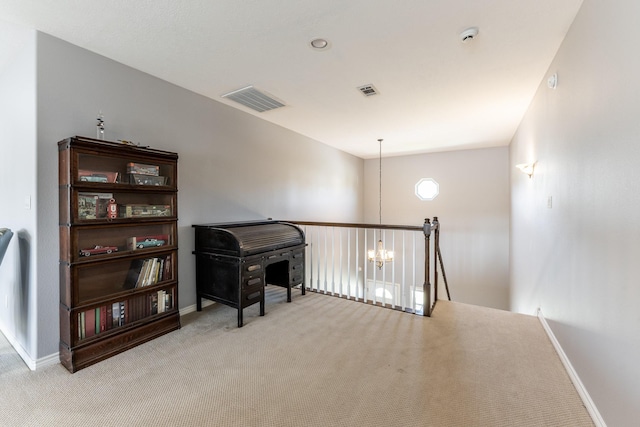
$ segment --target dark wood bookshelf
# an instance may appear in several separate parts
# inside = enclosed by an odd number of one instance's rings
[[[181,327],[178,307],[177,186],[177,153],[76,136],[59,142],[60,319],[60,361],[70,372],[74,372]]]

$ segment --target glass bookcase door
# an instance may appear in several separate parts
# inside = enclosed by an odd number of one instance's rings
[[[74,266],[77,289],[75,305],[89,304],[98,300],[107,298],[133,290],[160,284],[175,280],[174,274],[175,270],[175,253],[164,254],[159,253],[154,256],[115,260],[110,262],[79,264]]]
[[[76,136],[58,142],[58,173],[60,260],[60,361],[71,373],[163,334],[179,328],[177,265],[177,153],[162,150]]]
[[[176,217],[176,198],[175,193],[135,192],[101,192],[79,191],[74,194],[75,199],[74,204],[77,208],[76,220],[81,222],[88,221],[106,221],[122,219],[137,219],[154,218],[159,219]]]
[[[175,163],[169,163],[157,160],[151,161],[147,159],[138,160],[133,156],[120,157],[100,155],[91,153],[77,152],[77,169],[74,174],[75,184],[130,184],[138,186],[165,187],[175,187],[175,176],[176,172]]]
[[[75,228],[75,236],[72,240],[71,257],[72,262],[83,260],[91,260],[127,254],[133,252],[152,252],[156,250],[162,250],[175,246],[174,237],[176,233],[176,226],[175,222],[163,223],[126,224],[116,227],[111,225],[79,227]]]
[[[76,311],[73,316],[75,324],[73,341],[76,346],[85,340],[89,340],[95,337],[103,337],[111,332],[145,319],[167,313],[176,309],[175,302],[176,286],[164,286],[146,292],[137,294],[128,298],[124,298],[111,302],[98,304],[94,306]]]

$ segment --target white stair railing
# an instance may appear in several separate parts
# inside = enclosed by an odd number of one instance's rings
[[[432,223],[428,218],[422,227],[407,226],[289,221],[300,226],[305,233],[307,246],[306,251],[305,285],[308,290],[412,313],[429,316],[437,298],[438,261],[440,252],[436,245],[438,241],[439,224],[436,217]],[[367,251],[375,248],[378,240],[382,240],[384,248],[395,252],[393,261],[383,263],[380,267],[367,259]],[[430,253],[435,259],[433,270],[429,259]],[[431,239],[431,230],[436,231],[436,239]],[[435,282],[436,286],[430,286]]]

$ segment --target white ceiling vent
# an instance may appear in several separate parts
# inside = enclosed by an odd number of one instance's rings
[[[271,110],[285,106],[285,104],[262,92],[252,86],[248,86],[222,95],[223,98],[227,98],[254,110],[260,112]]]
[[[379,94],[378,90],[371,84],[367,84],[369,85],[364,85],[357,88],[363,94],[366,96],[371,96]]]

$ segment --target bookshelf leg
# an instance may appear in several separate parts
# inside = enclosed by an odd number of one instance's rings
[[[198,295],[196,299],[197,311],[201,311],[202,310],[202,306],[201,297],[199,296]]]
[[[238,326],[239,328],[243,326],[243,312],[242,308],[238,308]]]

